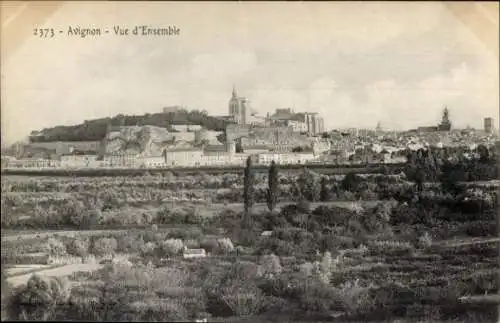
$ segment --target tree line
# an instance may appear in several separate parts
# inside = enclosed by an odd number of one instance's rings
[[[299,205],[307,208],[306,204],[309,202],[328,201],[331,189],[328,185],[328,178],[319,174],[315,173],[304,167],[297,182],[292,185],[293,196],[297,196]],[[242,227],[248,229],[252,227],[252,207],[256,201],[255,177],[255,171],[252,158],[248,156],[244,173],[244,187],[243,191],[244,209]],[[278,164],[272,161],[268,170],[268,183],[265,196],[267,206],[270,212],[274,211],[279,201],[280,191],[278,174],[279,172]],[[346,175],[342,181],[341,188],[347,191],[355,192],[361,180],[356,174],[351,172]]]
[[[204,111],[195,110],[189,111],[185,110],[181,110],[176,112],[135,115],[125,115],[121,114],[111,117],[89,120],[81,124],[72,126],[59,126],[43,129],[40,137],[33,132],[30,138],[31,142],[75,141],[98,141],[103,139],[106,135],[107,130],[109,126],[144,126],[146,125],[166,128],[172,131],[171,126],[175,124],[197,124],[209,130],[218,131],[224,131],[229,121],[210,116]]]
[[[484,145],[480,145],[474,150],[469,150],[461,147],[450,149],[451,148],[437,149],[420,149],[416,151],[407,153],[407,166],[405,172],[409,180],[414,181],[419,191],[423,191],[423,182],[441,182],[445,191],[451,191],[455,190],[458,182],[479,181],[484,181],[498,179],[498,166],[496,162],[497,156]]]

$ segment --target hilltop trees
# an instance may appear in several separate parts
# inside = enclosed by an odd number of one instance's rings
[[[149,114],[133,116],[121,114],[111,118],[104,118],[86,121],[81,124],[73,126],[58,126],[42,130],[43,135],[30,137],[31,142],[73,141],[95,141],[102,140],[105,136],[109,125],[118,126],[126,126],[147,125],[167,128],[174,124],[198,124],[210,130],[219,131],[224,131],[228,122],[224,120],[214,117],[208,115],[202,111],[194,110],[190,111],[184,110],[176,112]]]
[[[267,205],[270,211],[272,212],[275,208],[276,206],[279,193],[278,190],[278,172],[276,163],[273,160],[269,169],[268,178],[268,180],[267,199]]]

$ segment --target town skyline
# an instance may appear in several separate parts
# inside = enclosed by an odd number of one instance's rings
[[[498,38],[493,46],[478,37],[443,3],[381,3],[346,3],[146,3],[137,8],[127,3],[108,3],[95,6],[83,3],[64,3],[45,21],[44,26],[134,25],[146,23],[152,25],[172,24],[180,27],[181,35],[170,38],[132,38],[122,37],[39,39],[30,37],[2,63],[2,141],[13,142],[22,139],[32,131],[54,126],[79,124],[86,120],[124,114],[158,113],[164,106],[181,105],[190,109],[205,110],[211,115],[225,115],[234,83],[239,95],[248,98],[251,107],[260,115],[280,109],[317,112],[324,117],[326,129],[355,127],[360,128],[375,128],[379,121],[385,129],[407,129],[439,123],[444,106],[448,108],[453,126],[481,128],[485,117],[493,117],[497,126],[499,121],[498,76]],[[2,18],[2,31],[17,21]],[[488,17],[498,30],[498,14]],[[29,19],[21,13],[18,19]]]

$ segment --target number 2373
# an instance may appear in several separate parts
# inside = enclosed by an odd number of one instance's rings
[[[43,29],[39,28],[35,28],[33,32],[33,35],[42,38],[50,38],[54,37],[55,33],[53,28],[45,28]]]

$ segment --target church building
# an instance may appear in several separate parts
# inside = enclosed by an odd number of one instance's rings
[[[235,89],[233,86],[232,96],[229,102],[229,114],[233,119],[237,123],[235,124],[243,125],[251,123],[251,110],[249,105],[249,101],[244,97],[238,97]]]

